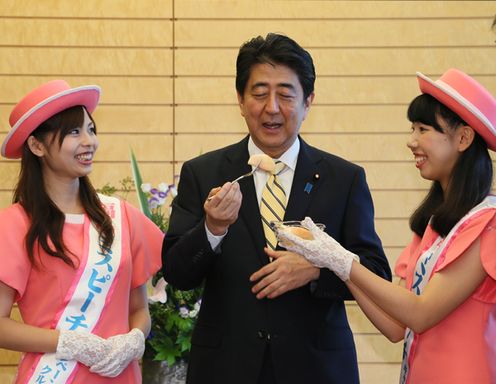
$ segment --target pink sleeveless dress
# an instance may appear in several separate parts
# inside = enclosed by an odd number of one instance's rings
[[[37,327],[49,328],[55,315],[59,309],[74,278],[76,271],[59,259],[49,256],[41,250],[39,257],[42,264],[38,269],[32,267],[28,259],[24,243],[24,239],[29,224],[29,220],[20,204],[15,204],[0,212],[0,281],[16,290],[16,300],[24,322]],[[112,297],[106,304],[94,333],[105,338],[128,332],[129,296],[130,290],[143,284],[161,267],[161,250],[163,234],[151,221],[135,208],[125,202],[121,202],[122,218],[122,261],[116,276],[117,279]],[[141,383],[141,374],[138,362],[134,361],[117,378],[106,378],[89,372],[89,368],[80,364],[72,384],[127,384]],[[69,250],[80,256],[85,235],[82,223],[66,222],[63,231],[64,241]],[[19,365],[16,383],[23,383],[37,354],[25,354]]]
[[[478,237],[481,242],[481,262],[488,276],[469,298],[437,325],[419,335],[409,373],[409,384],[496,384],[496,210],[489,210],[474,218],[457,233],[433,274],[445,268],[464,253]],[[410,244],[404,249],[397,262],[395,269],[396,274],[405,280],[407,288],[411,289],[413,281],[414,269],[420,255],[433,244],[438,235],[429,225],[422,238],[415,236]]]

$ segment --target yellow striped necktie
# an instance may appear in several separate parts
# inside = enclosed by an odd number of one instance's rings
[[[272,175],[270,175],[263,190],[260,206],[260,211],[262,219],[262,222],[267,244],[270,248],[275,249],[277,245],[277,240],[274,232],[270,226],[270,222],[275,221],[282,221],[284,217],[286,205],[286,196],[284,190],[279,182],[277,177],[284,169],[286,165],[280,161],[276,161],[276,165]]]

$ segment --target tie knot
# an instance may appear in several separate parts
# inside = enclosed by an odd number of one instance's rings
[[[275,162],[275,167],[273,171],[273,175],[277,176],[278,175],[285,169],[286,165],[282,162],[278,160],[278,161]]]

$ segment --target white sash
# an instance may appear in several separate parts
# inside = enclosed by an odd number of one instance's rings
[[[67,303],[59,312],[55,318],[56,329],[73,330],[91,332],[99,321],[101,314],[111,293],[111,288],[120,265],[121,255],[121,214],[120,203],[117,198],[99,195],[100,199],[112,220],[114,231],[114,239],[111,249],[106,249],[102,252],[100,246],[98,232],[90,222],[89,225],[89,235],[88,255],[84,255],[76,277],[63,304]],[[47,383],[66,384],[72,382],[77,369],[77,362],[73,360],[59,360],[55,358],[55,353],[47,353],[42,355],[31,370],[31,374],[25,383],[32,384]]]
[[[425,287],[432,276],[433,271],[438,263],[439,257],[450,243],[453,238],[458,232],[459,228],[466,222],[476,214],[484,210],[496,208],[496,196],[491,195],[486,197],[483,201],[473,208],[455,225],[444,239],[440,236],[435,240],[431,247],[422,254],[417,261],[414,273],[414,277],[411,289],[416,295],[420,295],[424,291]],[[409,369],[410,359],[413,355],[417,338],[417,335],[411,329],[407,328],[405,330],[403,358],[400,376],[400,384],[404,384],[408,383],[409,376]]]

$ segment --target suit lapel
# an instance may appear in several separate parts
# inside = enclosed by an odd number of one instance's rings
[[[319,176],[318,164],[320,157],[313,149],[300,138],[300,149],[299,153],[291,190],[285,214],[285,220],[300,220],[304,218],[307,212],[315,191],[319,188]]]

